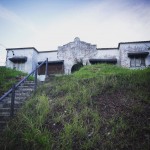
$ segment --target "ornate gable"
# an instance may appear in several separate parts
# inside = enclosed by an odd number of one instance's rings
[[[71,42],[65,45],[58,47],[58,53],[57,55],[59,59],[63,59],[69,61],[80,60],[87,59],[91,58],[97,54],[97,52],[96,45],[92,45],[89,43],[88,43],[81,41],[80,40],[78,37],[76,37],[73,42]]]

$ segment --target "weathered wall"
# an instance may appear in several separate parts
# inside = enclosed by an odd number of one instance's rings
[[[133,52],[149,52],[149,55],[146,57],[145,62],[146,66],[149,66],[150,64],[150,50],[148,50],[148,46],[147,45],[149,44],[150,47],[150,41],[149,43],[145,44],[144,42],[142,43],[121,43],[119,47],[120,59],[120,64],[121,66],[130,68],[130,58],[128,57],[128,53]]]
[[[15,56],[26,56],[27,58],[27,60],[24,64],[23,70],[22,71],[29,73],[33,70],[36,64],[36,56],[35,56],[36,54],[34,50],[35,49],[30,48],[28,49],[24,48],[26,49],[20,48],[22,49],[15,49],[7,50],[7,59],[6,63],[7,67],[9,67],[13,69],[14,65],[15,64],[8,59],[11,58]],[[33,56],[34,53],[35,59]],[[14,51],[14,56],[13,54]]]
[[[78,62],[82,62],[83,64],[84,65],[89,64],[89,59],[93,57],[97,54],[96,45],[92,45],[88,43],[86,43],[82,41],[81,42],[79,38],[75,38],[74,41],[62,46],[58,47],[58,59],[63,60],[64,60],[64,67],[65,67],[64,69],[66,74],[70,74],[71,72],[71,70],[72,66]]]
[[[98,52],[96,56],[92,58],[99,59],[115,59],[116,57],[117,61],[117,65],[119,62],[119,50],[116,48],[111,49],[113,48],[107,48],[105,49],[104,47],[103,49],[99,49],[97,50]]]
[[[132,42],[120,43],[118,47],[119,48],[101,48],[97,49],[95,45],[81,41],[80,40],[79,38],[75,38],[74,41],[62,46],[58,47],[58,50],[54,51],[49,51],[39,52],[34,48],[31,47],[27,48],[21,48],[7,49],[7,57],[6,66],[12,68],[14,67],[13,61],[12,63],[9,59],[9,58],[13,57],[13,55],[12,51],[13,51],[15,55],[14,56],[26,56],[27,58],[27,63],[26,61],[23,67],[22,65],[22,71],[30,73],[38,64],[38,62],[40,62],[45,61],[47,57],[49,62],[50,61],[60,61],[64,60],[64,70],[65,74],[69,74],[71,73],[71,69],[77,62],[81,62],[83,65],[87,65],[91,63],[89,63],[89,59],[117,59],[117,64],[126,67],[130,68],[130,58],[128,57],[128,53],[135,52],[149,52],[148,56],[146,56],[145,61],[146,67],[150,65],[150,50],[148,49],[150,46],[150,41]],[[38,77],[39,79],[44,81],[45,79],[45,75],[39,75]],[[54,68],[54,65],[53,67],[50,68]],[[60,70],[60,69],[61,68],[57,69]]]
[[[43,61],[45,61],[47,57],[48,59],[48,61],[54,61],[58,60],[57,57],[57,51],[48,51],[46,52],[39,52],[38,56],[36,57],[38,57],[37,60],[38,62]]]
[[[45,61],[48,57],[48,61],[57,61],[58,60],[57,57],[57,51],[49,51],[45,52],[39,52],[37,58],[37,63],[40,62]],[[39,76],[38,74],[38,79],[42,81],[46,80],[45,79],[45,75],[40,74]]]

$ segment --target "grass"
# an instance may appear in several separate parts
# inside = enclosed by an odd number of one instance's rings
[[[114,149],[139,149],[148,150],[150,147],[150,139],[149,141],[150,133],[149,119],[150,109],[149,111],[150,103],[150,70],[149,68],[141,70],[132,70],[110,65],[102,64],[100,65],[85,66],[73,74],[68,76],[57,77],[43,85],[38,89],[37,94],[30,99],[25,105],[14,120],[10,123],[0,139],[2,144],[1,145],[2,149],[43,149],[74,150],[80,150],[103,149],[107,150]]]
[[[18,81],[22,79],[27,75],[27,73],[23,73],[23,72],[8,68],[4,67],[0,67],[0,96],[2,95],[8,90],[12,87],[12,85],[16,83],[16,82],[20,82]],[[29,80],[33,80],[33,77],[30,77]]]

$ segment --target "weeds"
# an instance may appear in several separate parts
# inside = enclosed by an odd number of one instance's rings
[[[6,138],[3,139],[3,144],[1,143],[3,145],[0,145],[2,148],[11,149],[11,147],[13,147],[17,149],[42,149],[40,148],[46,149],[50,149],[51,147],[51,136],[43,126],[44,121],[45,123],[45,117],[46,119],[49,109],[49,102],[47,97],[43,94],[42,95],[38,95],[30,100],[26,102],[26,103],[19,113],[18,114],[16,118],[9,123],[9,125],[4,133]],[[13,131],[11,130],[12,128],[13,130]],[[10,140],[9,138],[10,136]],[[18,146],[19,144],[19,148]]]
[[[149,114],[150,80],[150,69],[138,70],[132,70],[110,65],[103,64],[99,65],[85,66],[78,71],[71,75],[58,77],[55,78],[38,89],[36,96],[31,98],[25,105],[17,117],[4,133],[5,141],[4,145],[7,149],[6,143],[7,141],[9,147],[13,147],[13,149],[44,149],[77,150],[106,149],[107,150],[112,149],[148,149],[149,145],[148,137],[150,136],[149,131],[149,122],[148,118]]]
[[[0,67],[0,96],[2,95],[8,90],[12,87],[12,85],[24,78],[27,74],[28,73],[23,73],[23,72],[8,68],[4,67]],[[30,79],[29,80],[33,81],[34,78],[32,76],[28,78]]]

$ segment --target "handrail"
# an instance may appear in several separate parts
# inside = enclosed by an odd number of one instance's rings
[[[30,73],[24,78],[15,85],[15,89],[22,83],[26,80],[28,79],[28,77],[36,71],[37,71],[38,67],[39,69],[44,63],[48,64],[45,62],[48,62],[48,59],[47,59],[38,66]],[[7,95],[8,97],[8,93],[9,95],[12,91],[12,88],[10,89],[1,97],[0,96],[0,101],[2,101]],[[47,76],[47,72],[46,70],[46,74]]]

